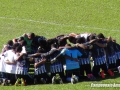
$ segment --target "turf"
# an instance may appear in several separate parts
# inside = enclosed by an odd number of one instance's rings
[[[4,44],[9,40],[20,36],[24,33],[33,32],[38,35],[41,35],[50,38],[54,37],[60,34],[67,34],[72,32],[79,33],[89,32],[94,33],[101,33],[105,34],[106,37],[111,36],[115,39],[116,39],[119,44],[120,42],[120,19],[119,21],[120,15],[120,8],[119,6],[120,0],[1,0],[0,3],[0,46],[1,50]],[[43,90],[51,90],[49,89],[56,90],[77,90],[84,89],[82,90],[89,89],[97,90],[102,89],[108,89],[110,90],[112,88],[90,88],[90,86],[89,85],[93,82],[89,82],[85,81],[86,82],[81,82],[75,85],[68,84],[62,85],[39,85],[23,87],[9,87],[12,90],[12,89],[21,90],[29,90],[31,89],[38,90],[39,88]],[[119,83],[120,79],[119,78],[115,78],[113,79],[108,79],[97,82],[98,83]],[[8,90],[8,87],[5,87],[0,86],[1,89],[2,87],[2,90]],[[118,88],[113,88],[116,89],[120,89]]]

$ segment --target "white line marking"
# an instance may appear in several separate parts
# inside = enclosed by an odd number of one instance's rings
[[[33,22],[45,24],[54,25],[58,26],[71,27],[84,28],[89,28],[97,30],[109,30],[114,32],[116,32],[114,31],[119,32],[120,30],[110,29],[97,27],[93,27],[84,25],[76,25],[70,24],[72,25],[68,24],[60,24],[55,22],[51,22],[39,21],[30,19],[26,19],[16,18],[2,17],[0,17],[0,19],[6,19],[15,20],[22,21]]]

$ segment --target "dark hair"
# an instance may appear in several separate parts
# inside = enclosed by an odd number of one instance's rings
[[[57,41],[58,40],[65,36],[66,35],[63,34],[56,36]]]
[[[76,41],[76,38],[72,36],[69,36],[68,38],[69,42],[74,43],[75,45]]]
[[[18,43],[17,43],[13,44],[12,50],[13,48],[15,51],[16,47],[17,47],[21,44]]]
[[[11,40],[10,39],[7,43],[8,45],[13,46],[13,41]]]
[[[21,52],[22,50],[22,46],[20,45],[16,47],[15,51],[17,52]]]
[[[27,42],[25,40],[21,40],[20,43],[21,46],[23,46],[27,45]]]
[[[24,40],[24,37],[20,37],[19,36],[18,41],[20,41]]]
[[[35,38],[35,34],[33,33],[28,33],[28,36],[32,37],[31,38],[31,39]]]
[[[35,36],[35,34],[33,33],[31,33],[31,38],[34,38]]]
[[[105,38],[103,34],[101,33],[100,33],[96,36],[99,38],[103,38],[104,39]]]
[[[79,37],[81,38],[77,38],[76,43],[85,43],[85,38],[83,37]]]
[[[65,46],[67,43],[67,39],[63,38],[65,39],[59,39],[58,41],[58,45],[61,46]]]
[[[96,37],[93,33],[92,35],[90,35],[89,39],[91,40],[96,39]]]
[[[39,48],[37,51],[37,53],[45,53],[45,50],[43,48]]]
[[[43,47],[46,46],[47,43],[46,40],[41,40],[37,43],[39,43],[39,46]]]
[[[55,38],[51,38],[53,39],[48,39],[47,42],[49,45],[55,44],[57,41],[57,39]]]

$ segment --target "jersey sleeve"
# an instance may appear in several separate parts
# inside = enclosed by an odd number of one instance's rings
[[[60,54],[65,55],[66,49],[65,47],[60,53]]]

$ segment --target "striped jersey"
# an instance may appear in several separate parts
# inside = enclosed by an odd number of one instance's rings
[[[106,53],[107,59],[107,63],[110,64],[116,63],[117,57],[115,52],[115,48],[114,47],[113,42],[109,42],[106,48]]]
[[[55,63],[54,61],[53,65],[52,63],[50,69],[51,73],[63,72],[63,66],[61,56],[58,58],[57,59]],[[60,51],[54,49],[54,54],[53,52],[50,56],[50,60],[51,60],[57,56],[60,52]]]
[[[23,55],[20,60],[17,61],[16,68],[16,74],[27,75],[28,73],[28,67],[29,61],[27,59],[27,55]],[[19,56],[18,54],[17,56]]]
[[[104,49],[104,48],[97,46],[99,45],[93,44],[93,48],[91,49],[92,55],[92,57],[94,61],[94,65],[99,65],[107,63],[106,62],[106,55]],[[101,42],[99,43],[105,44],[105,42]]]
[[[47,72],[45,66],[45,64],[42,64],[40,65],[34,69],[34,74],[37,75],[42,74]],[[35,63],[36,63],[40,62],[42,59],[42,57],[40,56],[36,57],[34,57],[35,61],[34,59]]]
[[[78,49],[81,51],[82,55],[79,59],[79,61],[80,65],[89,64],[90,64],[90,58],[91,52],[89,50],[81,48]]]

